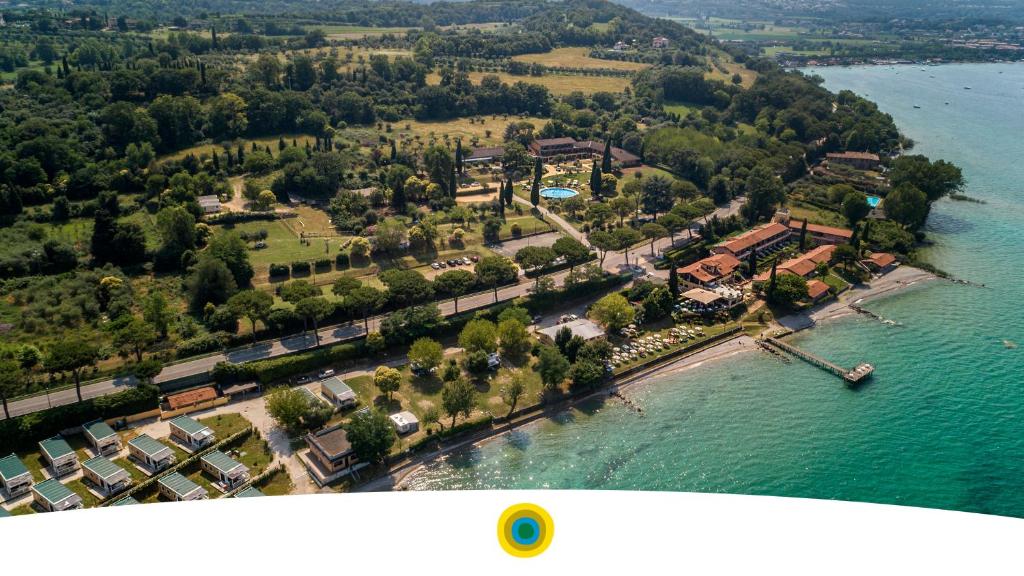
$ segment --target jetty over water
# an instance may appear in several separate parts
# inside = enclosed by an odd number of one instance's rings
[[[861,363],[852,369],[848,369],[826,360],[773,337],[766,337],[764,342],[820,368],[830,372],[844,379],[848,384],[853,385],[857,384],[871,376],[874,370],[873,364]]]

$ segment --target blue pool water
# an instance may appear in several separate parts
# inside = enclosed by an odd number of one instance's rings
[[[881,200],[879,196],[867,195],[867,201],[868,205],[872,208],[876,208],[879,204]]]
[[[579,193],[575,190],[562,187],[549,187],[541,190],[540,195],[545,198],[552,199],[564,199],[579,195]]]

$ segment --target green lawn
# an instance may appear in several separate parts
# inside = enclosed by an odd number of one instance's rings
[[[251,426],[251,424],[242,414],[228,413],[200,419],[197,421],[211,428],[214,432],[218,441],[225,440],[230,436],[243,430]]]
[[[254,221],[224,225],[217,225],[213,227],[215,233],[231,230],[241,233],[255,233],[263,230],[267,231],[266,248],[256,249],[250,244],[249,258],[256,272],[255,282],[260,283],[268,282],[269,264],[280,264],[289,265],[293,262],[299,261],[312,262],[318,259],[327,258],[333,263],[339,249],[348,239],[344,237],[324,238],[311,238],[304,243],[290,226],[301,226],[297,218],[294,223],[281,220],[267,221]]]
[[[290,494],[293,488],[293,484],[286,470],[282,468],[273,473],[258,486],[258,489],[267,496],[281,496]]]
[[[84,484],[82,478],[65,483],[66,486],[77,494],[82,497],[83,505],[86,508],[92,508],[98,505],[101,500],[91,493]]]

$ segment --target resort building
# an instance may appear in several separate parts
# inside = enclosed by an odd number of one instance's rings
[[[50,512],[70,510],[83,508],[83,498],[62,484],[57,480],[51,478],[33,486],[32,489],[34,502],[45,511]]]
[[[254,487],[249,486],[236,493],[233,497],[236,498],[259,497],[266,496],[261,491]]]
[[[462,160],[467,163],[488,163],[500,161],[504,155],[505,151],[505,147],[481,147],[475,148],[467,155]]]
[[[777,274],[781,274],[786,273],[795,275],[805,278],[810,278],[815,274],[817,267],[820,263],[831,263],[836,246],[825,244],[817,247],[803,254],[786,261],[776,267]],[[770,270],[758,274],[755,278],[756,281],[765,281],[769,279],[770,275]]]
[[[205,215],[206,214],[214,214],[221,211],[221,203],[218,196],[214,195],[207,195],[203,196],[199,196],[197,200]]]
[[[533,140],[528,149],[531,155],[547,160],[557,157],[563,157],[569,159],[598,158],[602,157],[605,149],[605,143],[597,140],[577,141],[569,136],[559,138]],[[640,157],[621,148],[611,146],[610,153],[612,161],[622,167],[632,167],[641,165]]]
[[[321,381],[321,395],[338,408],[345,408],[356,404],[357,398],[355,393],[338,375]]]
[[[652,41],[652,48],[659,49],[664,49],[669,47],[670,43],[669,39],[665,37],[655,37]]]
[[[167,396],[166,401],[167,411],[173,412],[184,411],[186,412],[211,406],[213,401],[218,397],[216,389],[212,387],[203,387]]]
[[[311,391],[307,388],[303,387],[299,387],[295,389],[305,397],[311,406],[317,406],[327,402],[326,400],[318,396]]]
[[[603,329],[595,323],[585,318],[580,318],[537,331],[554,342],[559,331],[563,329],[569,329],[573,336],[578,336],[587,341],[604,337],[605,333]]]
[[[85,436],[88,441],[92,446],[96,454],[101,455],[109,455],[118,453],[122,447],[120,436],[104,421],[100,420],[87,424],[83,427]]]
[[[866,267],[873,272],[880,274],[885,274],[896,268],[899,264],[895,256],[889,253],[877,252],[872,254],[860,262]]]
[[[621,148],[611,146],[610,153],[612,161],[624,167],[633,167],[638,166],[642,163],[640,157]],[[577,148],[582,155],[589,151],[590,157],[599,157],[603,156],[605,146],[604,142],[593,140],[588,141],[577,142]]]
[[[128,443],[129,456],[134,459],[152,472],[157,472],[169,467],[175,463],[176,459],[170,447],[166,446],[147,435],[144,434],[132,439]]]
[[[419,429],[419,422],[417,417],[410,411],[403,411],[390,415],[389,418],[399,434],[404,434],[414,432]]]
[[[811,240],[815,244],[838,244],[849,243],[852,238],[853,234],[851,230],[847,229],[816,224],[807,223],[807,239]],[[798,238],[804,226],[804,221],[791,219],[789,211],[784,209],[777,211],[772,222],[787,226],[790,230],[794,237]]]
[[[104,494],[108,496],[128,488],[132,482],[130,474],[124,469],[103,456],[98,456],[85,461],[82,466],[84,477],[90,481]]]
[[[348,439],[345,431],[340,425],[306,435],[306,441],[309,448],[309,458],[315,465],[312,476],[318,483],[323,484],[326,479],[347,472],[359,462]]]
[[[728,254],[739,260],[747,258],[753,250],[760,252],[773,249],[783,245],[789,241],[791,236],[791,229],[782,223],[775,222],[756,228],[712,247],[711,251],[715,254]]]
[[[201,457],[201,466],[204,471],[209,474],[226,490],[230,490],[249,480],[249,468],[218,450],[214,451]]]
[[[829,294],[829,286],[825,283],[816,279],[808,281],[808,296],[812,303],[817,303],[826,298]]]
[[[30,472],[21,460],[14,453],[0,459],[0,487],[6,494],[6,499],[14,498],[22,495],[28,492],[32,485],[33,480]]]
[[[528,150],[532,155],[546,160],[556,156],[575,157],[580,155],[576,148],[576,139],[569,137],[559,137],[561,138],[538,139],[531,142],[529,146]]]
[[[187,416],[179,416],[174,418],[169,422],[172,438],[193,450],[201,449],[209,445],[215,440],[215,436],[213,432],[210,428]]]
[[[68,443],[62,437],[58,435],[43,441],[39,442],[40,451],[50,467],[53,477],[60,477],[71,473],[78,469],[79,465],[78,456]]]
[[[713,255],[678,269],[679,278],[686,284],[693,287],[707,288],[717,286],[719,282],[731,278],[740,264],[740,260],[728,253],[722,253]]]
[[[876,153],[848,151],[837,153],[828,153],[826,157],[829,163],[833,163],[846,165],[863,170],[872,170],[878,168],[880,164],[880,158]]]
[[[158,482],[158,486],[160,494],[173,501],[187,501],[205,499],[208,497],[208,491],[176,471],[161,478]]]
[[[692,312],[700,314],[710,314],[731,309],[743,303],[743,293],[739,290],[724,287],[720,287],[713,290],[709,290],[701,288],[694,288],[681,295],[688,302],[684,302],[684,308]]]

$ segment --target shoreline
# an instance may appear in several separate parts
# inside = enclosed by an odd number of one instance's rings
[[[858,313],[849,306],[866,302],[938,278],[933,274],[920,269],[904,265],[875,280],[872,284],[852,289],[842,294],[840,298],[805,312],[789,315],[777,320],[778,324],[795,331],[813,328],[817,322],[839,318]],[[599,396],[607,398],[610,393],[622,391],[639,384],[650,384],[653,379],[681,373],[713,362],[717,362],[739,354],[759,351],[753,338],[745,333],[739,335],[633,375],[578,399],[564,409],[569,410],[579,403]],[[547,412],[542,412],[517,426],[504,426],[494,430],[483,437],[469,438],[412,462],[408,462],[389,474],[373,480],[359,487],[355,491],[403,491],[406,480],[428,464],[445,457],[451,452],[470,446],[481,446],[494,441],[513,431],[536,425],[551,415]]]

